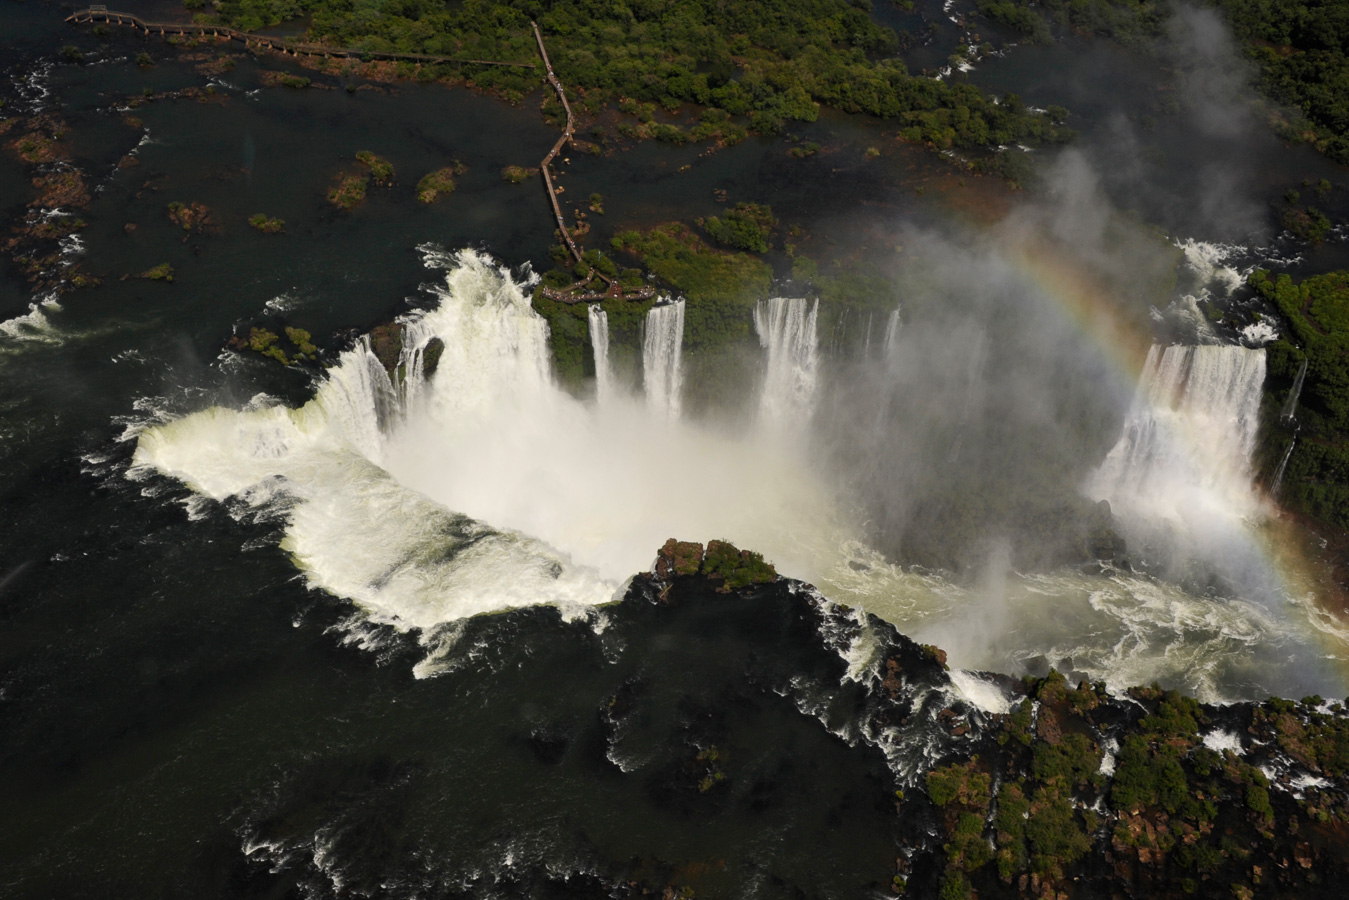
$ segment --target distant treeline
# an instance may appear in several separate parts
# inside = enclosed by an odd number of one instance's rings
[[[1269,426],[1262,444],[1262,466],[1268,473],[1277,469],[1295,435],[1297,441],[1284,471],[1280,498],[1285,506],[1343,528],[1349,528],[1349,272],[1336,272],[1310,277],[1299,283],[1284,273],[1275,277],[1258,270],[1250,276],[1250,285],[1278,308],[1289,325],[1298,345],[1284,338],[1268,346],[1268,371],[1273,386],[1265,419]],[[1305,361],[1307,367],[1296,412],[1296,433],[1288,423],[1274,424]]]
[[[1269,97],[1301,113],[1305,121],[1292,123],[1284,137],[1309,140],[1334,161],[1349,165],[1349,6],[1341,0],[1211,0],[1212,4],[1222,10],[1248,56],[1259,65],[1261,90]],[[1109,37],[1125,45],[1139,46],[1161,35],[1175,4],[1170,0],[976,0],[981,14],[1040,41],[1052,40],[1052,26]]]
[[[264,27],[307,12],[312,16],[308,39],[359,50],[419,53],[514,61],[537,58],[529,22],[536,19],[549,41],[549,52],[561,81],[603,100],[624,98],[674,109],[687,102],[746,118],[753,131],[774,134],[791,121],[814,121],[819,105],[901,121],[908,139],[926,141],[942,149],[1059,141],[1073,137],[1050,114],[1029,110],[1014,97],[992,98],[976,87],[911,75],[895,55],[900,41],[895,32],[872,21],[869,0],[743,0],[732,4],[710,0],[552,0],[469,0],[451,5],[437,0],[222,0],[215,6],[219,19],[243,30]],[[524,70],[474,71],[475,84],[520,97],[537,87],[538,77]]]

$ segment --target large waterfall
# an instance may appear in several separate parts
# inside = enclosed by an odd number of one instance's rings
[[[426,252],[428,265],[446,270],[437,308],[404,319],[403,377],[391,380],[363,340],[324,374],[311,401],[294,410],[262,396],[240,409],[214,407],[143,428],[129,477],[148,480],[152,470],[184,481],[197,495],[187,505],[192,516],[224,515],[284,522],[283,546],[312,585],[356,602],[351,634],[359,640],[368,620],[419,629],[430,653],[421,673],[437,672],[440,658],[453,660],[454,621],[470,615],[548,603],[576,617],[611,599],[626,577],[649,566],[653,550],[670,537],[725,539],[760,550],[785,573],[809,579],[832,599],[872,611],[921,636],[944,639],[956,665],[998,670],[1034,656],[1069,657],[1088,676],[1126,685],[1161,678],[1220,699],[1227,684],[1271,686],[1297,680],[1285,649],[1304,639],[1305,617],[1268,615],[1269,607],[1240,597],[1217,605],[1177,584],[1122,572],[1105,579],[1074,572],[1007,578],[995,601],[935,575],[905,570],[869,549],[830,477],[809,465],[797,441],[751,439],[675,418],[656,429],[645,401],[616,393],[602,410],[561,390],[551,373],[546,324],[508,270],[475,253]],[[1232,440],[1244,472],[1264,357],[1238,348],[1156,348],[1126,436],[1099,477],[1113,500],[1163,478],[1174,455]],[[813,401],[817,373],[814,303],[780,300],[762,303],[756,317],[770,362],[761,407],[803,424]],[[650,370],[668,376],[654,399],[676,397],[679,306],[666,306],[648,324],[646,346],[670,349]],[[959,639],[965,622],[993,604],[1005,619],[996,644]],[[423,352],[434,338],[445,344],[436,370],[426,378]]]
[[[1259,407],[1265,374],[1265,351],[1225,345],[1153,346],[1149,351],[1144,371],[1122,435],[1091,481],[1088,492],[1143,515],[1189,521],[1197,514],[1220,512],[1238,516],[1248,514],[1253,498],[1250,482],[1250,462],[1256,439]]]
[[[503,268],[473,251],[450,254],[425,249],[427,265],[446,270],[438,307],[403,320],[402,378],[391,380],[363,339],[323,376],[312,401],[295,410],[268,400],[239,410],[215,407],[143,430],[135,455],[134,478],[146,477],[150,468],[173,476],[235,511],[280,515],[287,523],[283,543],[312,585],[354,600],[375,620],[425,629],[474,614],[526,605],[550,604],[575,612],[608,600],[626,576],[649,565],[653,551],[671,536],[720,537],[761,550],[786,570],[817,578],[838,554],[839,535],[849,533],[830,493],[799,459],[679,421],[683,302],[652,309],[643,346],[649,402],[672,426],[653,430],[648,405],[613,393],[603,413],[559,388],[552,374],[546,322],[531,309],[529,292]],[[431,378],[424,376],[423,351],[434,338],[445,345]]]
[[[816,334],[818,301],[799,298],[778,298],[760,301],[754,309],[754,323],[760,342],[767,352],[767,368],[760,403],[760,419],[770,427],[778,428],[807,421],[813,410],[817,387],[819,354]]]
[[[678,420],[681,412],[682,374],[682,349],[685,301],[681,299],[674,302],[652,307],[647,316],[643,341],[643,367],[645,391],[648,407],[660,417]]]
[[[596,375],[596,401],[603,406],[613,398],[614,380],[609,360],[609,334],[607,314],[598,304],[590,304],[588,311],[588,326]]]

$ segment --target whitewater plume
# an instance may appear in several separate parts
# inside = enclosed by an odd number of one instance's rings
[[[722,538],[762,551],[782,572],[808,579],[837,601],[869,610],[931,641],[960,633],[982,600],[968,587],[887,561],[859,539],[862,531],[832,483],[792,451],[798,442],[745,440],[680,419],[655,427],[645,401],[617,392],[603,410],[560,389],[551,371],[546,323],[531,309],[528,285],[479,254],[426,252],[427,265],[445,269],[436,307],[403,319],[402,377],[390,378],[363,340],[341,355],[307,404],[293,410],[265,398],[240,409],[215,407],[140,429],[130,478],[142,483],[156,472],[177,478],[197,492],[188,504],[194,518],[220,513],[284,522],[282,543],[310,585],[354,601],[353,635],[370,621],[418,631],[428,657],[415,671],[427,675],[453,663],[457,619],[528,605],[550,605],[575,618],[614,598],[628,576],[649,566],[653,551],[669,537]],[[1289,663],[1288,647],[1304,643],[1308,617],[1240,600],[1215,605],[1177,585],[1123,572],[1104,578],[1071,572],[1027,577],[1008,571],[982,587],[1005,611],[1001,639],[978,646],[950,644],[954,667],[1012,670],[1028,658],[1071,656],[1077,670],[1119,685],[1161,679],[1219,700],[1227,690],[1303,693],[1304,665]],[[445,346],[429,378],[421,360],[433,339]],[[800,334],[815,311],[800,300]],[[807,340],[798,361],[809,361],[814,349]],[[1198,391],[1199,376],[1190,374],[1186,390]]]
[[[1295,447],[1297,442],[1296,435],[1290,442],[1283,455],[1278,465],[1271,489],[1271,496],[1277,499],[1280,495],[1282,483],[1287,465]]]
[[[596,402],[602,405],[612,399],[614,388],[614,379],[609,360],[609,334],[607,314],[598,304],[590,304],[588,311],[588,326],[596,375]]]
[[[899,337],[902,326],[901,309],[897,306],[888,316],[884,339],[884,357],[888,360],[894,358],[898,352],[898,345]]]
[[[1154,346],[1149,351],[1143,376],[1121,437],[1093,478],[1091,492],[1116,504],[1146,510],[1155,515],[1178,517],[1182,510],[1220,506],[1239,515],[1247,513],[1250,500],[1250,458],[1255,445],[1260,400],[1265,374],[1265,352],[1230,345]]]
[[[682,349],[684,318],[684,300],[680,299],[670,303],[654,306],[647,315],[643,343],[643,365],[645,392],[648,406],[658,417],[676,420],[680,418],[682,387]]]
[[[1286,424],[1295,421],[1297,407],[1307,371],[1308,359],[1304,358],[1299,368],[1288,398],[1280,414],[1280,419]]]
[[[761,345],[767,352],[767,368],[760,400],[760,421],[771,428],[778,429],[808,421],[813,410],[818,380],[819,353],[816,335],[818,300],[778,297],[760,301],[754,309],[754,323]]]
[[[670,535],[725,538],[763,551],[782,566],[814,576],[824,569],[847,529],[827,490],[788,453],[778,456],[677,421],[683,303],[661,306],[650,319],[646,340],[650,399],[672,427],[652,430],[648,407],[616,394],[603,416],[559,388],[551,370],[547,324],[531,307],[528,286],[476,252],[446,254],[427,249],[426,263],[446,270],[438,307],[403,319],[403,353],[391,379],[364,339],[340,356],[308,403],[297,409],[276,405],[236,410],[214,407],[141,431],[132,476],[142,479],[150,469],[172,476],[241,515],[273,514],[286,520],[284,544],[312,586],[352,599],[374,620],[425,631],[466,616],[527,605],[554,605],[573,615],[611,599],[625,577],[650,565],[651,555]],[[444,345],[430,378],[422,360],[433,339]],[[672,473],[698,472],[673,489]]]

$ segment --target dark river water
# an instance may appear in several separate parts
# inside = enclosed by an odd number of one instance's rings
[[[101,39],[66,25],[56,4],[0,2],[1,115],[45,114],[64,123],[66,150],[93,195],[63,259],[103,282],[56,298],[33,290],[7,255],[0,287],[0,768],[7,803],[0,824],[0,893],[7,897],[600,896],[620,882],[691,886],[702,896],[854,898],[888,893],[896,846],[893,792],[904,780],[880,749],[847,733],[852,709],[864,702],[845,658],[784,589],[731,600],[706,594],[670,609],[641,596],[580,620],[543,606],[472,618],[454,629],[449,662],[431,679],[413,674],[426,649],[416,634],[359,614],[351,600],[311,588],[282,547],[287,508],[245,514],[227,503],[193,504],[189,488],[160,475],[128,475],[139,429],[214,405],[242,409],[254,398],[299,405],[312,396],[318,372],[224,352],[227,338],[255,321],[307,328],[333,361],[358,333],[432,301],[419,285],[443,276],[424,267],[422,245],[481,249],[517,272],[545,269],[554,226],[537,183],[505,184],[503,165],[535,165],[556,138],[527,97],[521,109],[463,89],[357,83],[316,75],[308,90],[265,86],[251,57],[215,77],[196,70],[202,59],[123,32]],[[615,230],[717,213],[715,193],[772,204],[780,219],[807,222],[817,246],[886,245],[900,230],[859,221],[857,210],[918,224],[957,221],[943,197],[978,206],[1007,200],[998,186],[965,185],[935,154],[895,143],[882,125],[826,114],[791,133],[824,148],[809,160],[790,157],[784,142],[753,139],[715,154],[647,143],[596,158],[577,153],[562,168],[568,197],[606,196],[597,247]],[[1302,637],[1260,646],[1224,613],[1186,633],[1223,657],[1195,656],[1245,692],[1266,686],[1241,660],[1254,659],[1286,690],[1341,686],[1339,645],[1301,668]],[[976,70],[973,79],[1038,104],[1080,102],[1084,122],[1110,118],[1045,73],[1087,68],[1113,84],[1133,64],[1095,49],[1029,48]],[[1072,596],[1076,612],[1026,614],[1049,629],[1095,629],[1102,585],[1077,575],[1071,585],[1028,583],[1022,598]],[[363,149],[388,158],[398,175],[351,214],[324,199]],[[7,150],[0,167],[0,210],[10,224],[23,221],[32,177]],[[465,167],[454,194],[430,206],[415,201],[416,180],[457,160]],[[206,204],[215,225],[186,233],[165,212],[172,202]],[[286,220],[283,235],[259,234],[246,224],[255,212]],[[1140,206],[1184,234],[1185,217],[1161,201]],[[1198,688],[1177,667],[1135,673]],[[1256,197],[1284,186],[1270,174],[1240,189]],[[167,262],[173,283],[135,277]],[[1183,165],[1157,157],[1164,186]],[[912,573],[935,596],[957,589]],[[65,44],[84,51],[84,65],[61,60]],[[1103,127],[1083,127],[1090,148],[1102,141]],[[920,608],[913,624],[947,621]],[[1298,156],[1299,173],[1326,167]]]

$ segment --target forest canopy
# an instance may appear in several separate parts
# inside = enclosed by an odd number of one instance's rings
[[[536,20],[547,38],[554,68],[564,83],[607,99],[629,99],[673,109],[688,102],[748,119],[751,128],[765,135],[779,132],[789,121],[814,121],[820,106],[901,121],[906,139],[930,143],[942,149],[1062,141],[1074,136],[1047,114],[1029,109],[1014,98],[992,98],[973,86],[911,75],[897,55],[898,35],[870,18],[868,0],[746,0],[728,4],[713,0],[553,0],[468,0],[453,4],[431,0],[219,0],[215,8],[221,21],[243,29],[254,29],[310,13],[309,40],[361,50],[525,62],[538,58],[529,21]],[[473,70],[474,83],[516,99],[538,86],[537,72],[499,68]]]
[[[1247,56],[1259,65],[1261,91],[1306,118],[1288,129],[1284,137],[1308,140],[1336,162],[1349,165],[1349,6],[1341,0],[1211,0],[1224,14]],[[1052,40],[1052,26],[1111,38],[1127,46],[1139,46],[1164,34],[1167,20],[1176,7],[1174,0],[976,0],[981,15],[1041,42]]]

